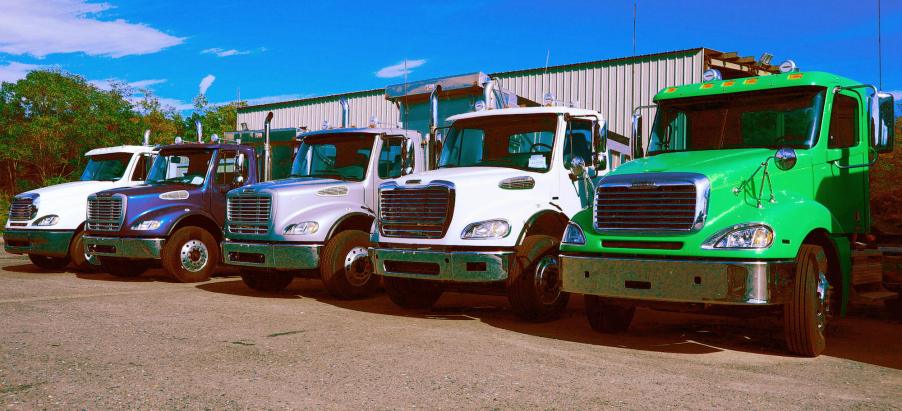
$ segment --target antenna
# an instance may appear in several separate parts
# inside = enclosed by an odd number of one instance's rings
[[[877,44],[878,66],[878,81],[879,89],[883,90],[882,75],[882,57],[881,34],[881,4],[880,0],[877,0]]]
[[[547,93],[551,92],[551,91],[547,89],[551,86],[549,84],[545,84],[547,80],[547,71],[549,63],[550,57],[550,48],[546,50],[546,57],[544,69],[542,78],[543,82],[543,87],[542,87],[545,93]]]

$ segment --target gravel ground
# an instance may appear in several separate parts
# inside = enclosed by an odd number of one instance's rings
[[[604,337],[591,331],[582,313],[582,299],[573,298],[564,319],[544,324],[527,324],[514,319],[504,298],[448,293],[432,311],[402,311],[383,295],[362,301],[337,301],[328,297],[317,280],[296,280],[286,292],[268,296],[249,291],[237,277],[221,277],[204,284],[173,284],[157,269],[138,279],[121,280],[107,275],[41,272],[21,257],[0,254],[0,406],[7,408],[155,408],[212,409],[253,408],[418,408],[439,409],[602,408],[889,409],[902,407],[902,326],[875,310],[861,310],[834,323],[827,353],[815,359],[791,357],[784,352],[780,322],[768,319],[744,319],[639,310],[629,334]]]

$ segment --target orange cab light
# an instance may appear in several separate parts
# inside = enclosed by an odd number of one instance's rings
[[[788,79],[790,80],[794,80],[799,79],[803,77],[803,74],[801,73],[796,73],[788,75]]]
[[[757,78],[748,78],[743,81],[743,84],[747,85],[756,84],[758,80]]]
[[[715,85],[711,83],[708,83],[701,85],[700,89],[709,89],[713,87]]]
[[[665,93],[671,93],[676,91],[678,89],[675,87],[670,87],[665,90]]]
[[[727,81],[723,83],[722,82],[722,87],[729,87],[734,85],[735,83],[735,81]]]

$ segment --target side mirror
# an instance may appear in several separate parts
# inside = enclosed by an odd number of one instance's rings
[[[642,116],[638,113],[634,113],[631,118],[631,126],[632,124],[630,144],[632,148],[631,158],[636,159],[644,156],[642,145],[642,137],[643,133],[642,126]]]
[[[878,105],[878,109],[876,125],[876,130],[874,130],[874,139],[873,144],[878,153],[890,153],[893,151],[895,138],[894,133],[894,126],[895,122],[894,113],[894,100],[892,95],[887,93],[877,93]]]
[[[794,149],[788,147],[784,147],[777,150],[774,156],[775,165],[781,170],[786,171],[792,169],[796,165],[797,159],[797,155]]]
[[[594,167],[596,171],[604,170],[607,168],[606,153],[604,152],[598,152],[593,156],[595,156],[594,161]]]
[[[415,154],[415,150],[413,142],[411,138],[405,138],[402,143],[401,150],[401,171],[402,175],[412,174],[414,170]]]
[[[594,149],[593,166],[596,171],[600,171],[606,169],[607,165],[606,159],[607,145],[607,123],[603,120],[598,123],[593,143]]]
[[[235,187],[243,185],[245,181],[244,176],[240,174],[237,174],[233,181],[233,186],[235,186]]]

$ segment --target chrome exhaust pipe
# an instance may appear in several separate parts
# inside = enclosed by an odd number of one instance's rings
[[[271,121],[273,117],[273,112],[269,112],[265,118],[264,127],[264,181],[268,181],[271,180],[271,148],[270,141]]]
[[[202,137],[202,124],[200,120],[196,120],[195,123],[197,134],[197,140],[198,144],[203,142]]]
[[[143,145],[145,146],[149,146],[149,142],[151,131],[150,129],[146,129],[143,136]]]
[[[488,79],[484,85],[484,101],[486,109],[489,110],[494,108],[494,104],[492,102],[494,95],[494,80]]]
[[[349,125],[349,106],[346,98],[342,97],[339,101],[341,108],[341,127],[346,129]]]
[[[430,96],[430,128],[427,146],[427,164],[428,169],[434,169],[438,159],[436,153],[441,151],[439,148],[441,143],[438,138],[437,131],[439,124],[439,116],[438,112],[439,106],[439,95],[442,87],[436,84]]]

